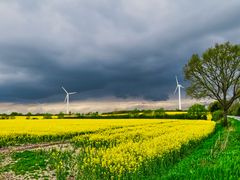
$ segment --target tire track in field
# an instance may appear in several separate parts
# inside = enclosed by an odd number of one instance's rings
[[[62,142],[63,141],[59,142],[54,142],[48,143],[32,144],[24,145],[20,146],[16,146],[10,147],[0,148],[0,153],[3,154],[8,154],[12,152],[17,152],[21,151],[30,150],[41,148],[47,148],[57,146],[65,145],[70,144],[70,141],[66,141]]]

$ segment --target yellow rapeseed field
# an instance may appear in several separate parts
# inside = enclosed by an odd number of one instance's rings
[[[192,142],[198,142],[213,132],[215,128],[215,122],[200,120],[168,120],[146,119],[120,119],[116,120],[102,119],[67,119],[57,120],[51,119],[49,120],[0,120],[0,147],[19,144],[30,143],[35,143],[47,141],[70,139],[71,144],[77,149],[73,164],[75,168],[73,171],[79,175],[82,179],[110,179],[114,178],[121,179],[127,178],[127,174],[129,175],[140,172],[151,171],[151,167],[158,167],[169,161],[174,161],[181,156],[181,152],[192,145]],[[56,160],[61,159],[64,152],[57,152],[53,151],[50,157]],[[62,160],[55,165],[59,172],[65,169]]]
[[[56,120],[52,119],[44,120],[21,120],[17,119],[15,120],[0,120],[0,137],[2,136],[16,134],[45,135],[50,135],[61,134],[81,132],[94,131],[99,129],[108,128],[119,126],[126,126],[142,124],[154,123],[158,123],[165,120],[158,120],[150,119],[146,120],[140,119],[119,119],[115,120],[101,119],[102,120],[96,119],[97,120],[91,119],[76,119],[78,120],[70,119],[62,119]]]
[[[187,114],[187,111],[166,111],[165,113],[169,115],[183,114]]]
[[[164,120],[157,123],[146,124],[107,130],[100,133],[93,134],[89,134],[82,136],[77,136],[72,139],[72,142],[77,146],[82,148],[82,163],[79,167],[82,171],[82,173],[86,172],[88,175],[88,171],[95,172],[100,172],[99,168],[107,169],[108,175],[117,175],[120,177],[127,172],[134,173],[145,164],[155,159],[160,159],[168,156],[169,154],[171,157],[173,152],[179,152],[183,145],[188,145],[190,141],[196,142],[207,136],[215,130],[215,122],[190,120],[176,120],[170,121]]]

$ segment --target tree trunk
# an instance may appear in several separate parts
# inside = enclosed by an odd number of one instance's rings
[[[224,117],[223,122],[223,126],[226,127],[228,126],[227,115],[227,110],[224,110],[223,113],[223,119]]]

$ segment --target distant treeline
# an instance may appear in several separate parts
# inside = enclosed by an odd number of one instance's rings
[[[58,114],[52,114],[48,113],[40,114],[35,114],[29,113],[25,114],[14,112],[8,115],[6,114],[2,114],[0,115],[0,119],[15,119],[17,115],[18,116],[24,116],[26,120],[27,119],[130,119],[134,118],[139,119],[201,119],[206,120],[207,118],[207,112],[204,107],[201,106],[203,105],[194,105],[187,111],[165,111],[164,109],[148,110],[137,110],[139,109],[121,111],[117,111],[105,113],[92,112],[88,113],[76,113],[67,115],[62,112]]]
[[[34,114],[30,112],[24,114],[16,112],[12,112],[11,114],[0,114],[0,119],[22,119],[18,117],[22,117],[24,119],[80,119],[133,119],[131,118],[140,119],[196,119],[200,119],[205,120],[209,111],[212,115],[212,120],[218,120],[223,117],[223,113],[219,103],[217,102],[213,102],[208,106],[208,110],[205,109],[205,106],[199,104],[195,104],[186,111],[172,110],[174,111],[164,110],[163,108],[159,109],[151,110],[138,110],[140,109],[128,110],[116,111],[104,113],[93,112],[85,113],[71,113],[68,115],[61,112],[57,114],[45,113],[40,113]],[[229,115],[240,116],[240,102],[236,102],[236,103],[232,105],[229,111]]]
[[[207,111],[199,113],[186,112],[178,111],[165,111],[164,109],[150,110],[140,110],[134,109],[136,110],[123,111],[119,111],[107,113],[101,113],[103,114],[94,113],[82,114],[81,113],[80,118],[94,118],[113,119],[130,119],[134,118],[139,119],[183,119],[201,119],[206,120],[207,118]],[[166,112],[171,112],[171,114],[169,113]],[[176,114],[173,113],[176,112]]]

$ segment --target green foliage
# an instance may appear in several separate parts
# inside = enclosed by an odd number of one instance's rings
[[[204,105],[199,104],[195,104],[191,106],[188,110],[188,116],[192,118],[193,119],[206,119],[207,117],[207,110],[206,110]]]
[[[0,117],[0,119],[9,119],[9,116],[6,114],[2,114]]]
[[[49,153],[50,158],[49,160],[50,168],[55,170],[56,172],[56,178],[59,180],[66,180],[68,176],[69,175],[71,170],[73,170],[74,161],[73,163],[74,158],[73,152],[67,151],[62,151],[54,149]]]
[[[185,113],[183,112],[182,114],[178,113],[174,114],[167,114],[163,108],[159,108],[161,109],[151,110],[141,110],[137,109],[125,111],[118,111],[106,113],[90,112],[85,114],[83,113],[79,113],[68,115],[67,115],[62,112],[58,113],[57,115],[58,119],[130,119],[134,118],[139,119],[193,119],[193,117],[189,116]],[[32,115],[33,114],[29,113],[28,114],[32,114],[27,116],[25,118],[30,120],[39,119],[37,116],[43,116],[44,119],[53,119],[52,114],[48,113],[42,114],[38,114]],[[16,117],[5,114],[1,114],[3,115],[0,115],[0,119],[13,119]],[[201,119],[207,119],[204,117],[198,117]],[[179,109],[178,112],[180,112]]]
[[[16,117],[11,115],[10,117],[9,115],[10,119],[16,119]]]
[[[174,114],[167,114],[163,108],[159,108],[161,109],[151,110],[140,110],[136,109],[131,111],[124,111],[114,112],[99,114],[92,113],[82,114],[77,114],[76,118],[80,118],[103,119],[133,119],[131,118],[144,119],[205,119],[208,117],[204,116],[198,116],[198,117],[190,115],[186,113],[181,113],[183,114],[178,113]]]
[[[221,104],[217,101],[213,101],[215,102],[210,103],[208,107],[208,111],[212,113],[215,111],[223,109],[221,108]]]
[[[157,109],[154,111],[157,116],[164,116],[165,114],[165,110],[162,108],[158,109]]]
[[[168,172],[163,175],[149,179],[188,179],[192,180],[199,179],[239,179],[240,175],[239,166],[240,162],[239,149],[240,143],[239,139],[240,129],[240,122],[233,120],[231,123],[232,127],[228,129],[224,129],[219,126],[217,132],[210,138],[201,144],[193,153],[182,160],[174,166]],[[233,131],[230,129],[236,129]]]
[[[76,117],[79,118],[84,118],[84,114],[78,113],[76,113]]]
[[[212,120],[214,121],[218,121],[222,119],[223,117],[223,111],[221,110],[216,110],[218,111],[214,111],[212,114]]]
[[[9,115],[12,116],[22,116],[22,113],[14,112],[13,112]]]
[[[32,116],[32,114],[33,113],[29,112],[25,115],[28,116]]]
[[[29,174],[30,176],[38,179],[42,175],[38,175],[34,172],[38,171],[49,170],[54,170],[56,173],[56,178],[59,180],[65,180],[69,174],[69,171],[73,169],[72,164],[74,164],[73,161],[74,155],[73,157],[73,152],[67,151],[61,151],[54,149],[47,151],[41,150],[31,151],[27,150],[22,152],[14,152],[11,156],[13,162],[1,168],[0,173],[5,172],[12,171],[17,175],[22,175]]]
[[[217,44],[213,47],[208,49],[200,56],[198,54],[194,54],[184,68],[185,79],[189,81],[190,85],[187,89],[187,94],[193,97],[198,99],[206,97],[217,100],[221,105],[224,112],[224,125],[227,126],[227,116],[228,110],[234,101],[240,98],[240,45],[234,45],[228,42],[221,44]]]
[[[240,102],[237,102],[233,104],[230,109],[229,112],[231,115],[240,116]]]
[[[10,170],[14,171],[17,174],[24,174],[28,172],[33,172],[36,170],[41,170],[46,169],[47,165],[47,161],[49,158],[49,157],[48,153],[42,150],[37,150],[39,151],[31,151],[17,152],[13,153],[11,157],[14,161],[16,163],[10,164],[4,167],[3,171]]]
[[[58,119],[63,119],[64,117],[64,113],[62,112],[61,111],[58,115]]]
[[[43,118],[46,119],[52,119],[52,114],[48,113],[44,113],[46,114],[43,114]]]

